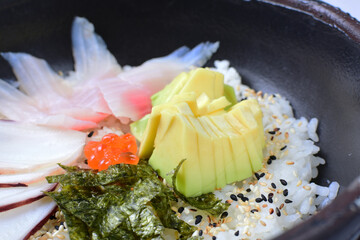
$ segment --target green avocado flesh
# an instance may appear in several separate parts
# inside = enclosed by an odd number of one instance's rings
[[[211,192],[230,183],[248,178],[263,167],[263,159],[262,150],[265,145],[262,121],[262,113],[257,101],[253,99],[245,100],[233,105],[233,99],[224,96],[225,89],[222,75],[206,69],[197,69],[187,73],[181,74],[171,83],[154,97],[152,113],[132,125],[132,130],[143,128],[146,130],[134,132],[135,136],[141,132],[141,143],[139,151],[140,158],[148,158],[150,164],[167,183],[172,184],[173,171],[183,159],[186,159],[177,173],[176,186],[178,191],[188,198]],[[225,91],[234,93],[233,89]]]

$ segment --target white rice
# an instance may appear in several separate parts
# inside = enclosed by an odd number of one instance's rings
[[[245,98],[257,98],[264,114],[263,121],[267,144],[264,153],[264,168],[257,173],[262,176],[259,181],[254,177],[240,182],[228,185],[222,189],[215,192],[216,196],[231,203],[226,217],[209,217],[207,213],[193,208],[180,201],[174,204],[173,208],[179,217],[188,223],[198,227],[198,231],[194,232],[194,236],[201,235],[206,239],[250,239],[271,239],[311,216],[328,204],[336,197],[339,187],[338,182],[332,182],[329,187],[322,187],[310,181],[318,175],[317,166],[325,164],[325,160],[314,155],[321,150],[314,143],[319,140],[316,130],[319,121],[315,118],[309,121],[303,117],[298,119],[294,118],[292,108],[287,100],[278,94],[264,94],[260,92],[256,92],[245,85],[241,84],[241,78],[237,71],[229,65],[229,61],[223,61],[215,61],[215,69],[224,75],[225,83],[234,87],[238,100]],[[66,229],[62,228],[58,230],[55,229],[43,236],[50,237],[40,239],[69,239]],[[109,132],[113,132],[116,130],[105,127],[94,135],[92,141]],[[168,239],[174,239],[174,231],[166,231],[164,236]],[[202,216],[202,222],[195,224],[195,218],[198,214]],[[271,156],[276,156],[276,160],[272,160],[271,164],[266,163]],[[243,201],[238,197],[240,193],[250,201]],[[267,201],[257,202],[261,197],[262,193]],[[280,178],[286,181],[286,186],[280,182]],[[269,200],[269,194],[273,194],[271,204]],[[231,200],[231,195],[236,197],[237,201]],[[184,207],[183,211],[178,212],[179,207]],[[283,193],[287,190],[288,194]],[[276,188],[271,185],[275,184]]]

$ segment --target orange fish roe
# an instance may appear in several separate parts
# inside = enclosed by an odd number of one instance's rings
[[[115,134],[111,133],[104,136],[100,142],[94,141],[88,142],[84,149],[84,153],[88,161],[88,165],[93,169],[98,169],[99,171],[107,169],[111,165],[123,163],[128,164],[138,164],[139,160],[138,156],[136,156],[137,149],[136,140],[134,136],[130,134],[127,134],[119,136]]]

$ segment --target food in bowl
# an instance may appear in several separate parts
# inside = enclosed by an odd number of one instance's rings
[[[228,61],[216,61],[213,69],[200,68],[218,47],[218,43],[203,43],[191,50],[183,46],[166,57],[150,60],[138,67],[120,67],[100,37],[94,33],[94,26],[84,18],[75,18],[72,32],[75,62],[75,70],[66,77],[54,73],[44,61],[25,54],[8,53],[3,55],[12,65],[22,91],[7,83],[1,81],[1,112],[7,120],[0,123],[9,144],[2,152],[11,156],[10,163],[1,163],[4,200],[0,222],[7,222],[0,236],[14,239],[26,237],[54,211],[55,204],[40,191],[45,190],[56,202],[60,209],[31,239],[48,238],[62,239],[115,238],[178,238],[230,239],[234,238],[265,239],[273,237],[307,218],[335,198],[339,186],[335,181],[325,188],[310,181],[317,176],[317,166],[326,162],[315,155],[320,149],[314,143],[319,140],[316,133],[317,119],[294,118],[290,103],[281,95],[258,92],[241,83],[241,77]],[[125,137],[126,126],[133,121],[133,132],[141,143],[139,155],[143,160],[138,159],[133,139],[126,138],[126,150],[121,147]],[[82,154],[85,145],[90,147],[87,162]],[[15,146],[28,147],[28,152],[15,151]],[[18,223],[26,216],[25,229]],[[25,138],[20,131],[29,131]],[[151,139],[145,142],[143,135]],[[65,224],[55,225],[64,220]]]

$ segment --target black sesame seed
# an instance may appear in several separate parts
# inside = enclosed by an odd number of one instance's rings
[[[281,216],[281,212],[280,212],[279,208],[276,207],[276,214],[279,218]]]
[[[221,214],[221,218],[226,218],[228,216],[228,212],[224,211],[226,212],[224,212]]]
[[[273,198],[274,194],[273,193],[269,193],[268,196],[269,200],[271,198]]]
[[[240,193],[236,196],[241,199],[242,198],[245,196],[241,193]]]
[[[88,160],[86,158],[84,162],[86,164],[88,164]]]
[[[178,211],[180,214],[184,211],[184,207],[180,207],[179,206]]]
[[[287,185],[287,181],[283,179],[280,179],[281,184],[285,186]]]
[[[195,218],[195,225],[199,224],[202,220],[202,216],[201,215],[197,215]]]
[[[271,155],[270,154],[269,159],[274,160],[278,159],[277,158],[275,155]]]
[[[217,223],[213,223],[212,225],[213,227],[217,227]]]
[[[276,184],[275,183],[271,183],[271,185],[275,190],[276,188]]]
[[[294,201],[287,199],[286,198],[284,202],[287,203],[292,203]]]
[[[286,149],[287,147],[287,145],[286,145],[280,149],[282,151]]]
[[[283,191],[283,195],[286,196],[288,195],[288,189],[286,189]]]
[[[197,235],[202,236],[203,234],[203,230],[199,230],[199,234]]]
[[[242,197],[241,199],[244,203],[245,202],[250,200],[246,197]]]
[[[265,176],[265,173],[262,173],[258,176],[261,178]]]
[[[275,130],[276,132],[280,130],[280,128],[274,128],[274,132]]]
[[[274,94],[271,95],[274,97],[276,97],[276,95]]]
[[[240,100],[241,101],[247,100],[247,97],[245,97]]]
[[[273,199],[271,198],[269,198],[268,201],[269,203],[273,203]]]
[[[95,131],[91,131],[88,135],[89,138],[93,136],[94,132]]]
[[[58,230],[59,230],[59,226],[55,226],[55,229]]]
[[[56,219],[56,218],[53,214],[52,217],[51,215],[49,219],[52,220]]]
[[[252,213],[257,212],[259,211],[256,209],[252,209],[250,212]]]
[[[190,211],[197,212],[197,209],[189,209]]]
[[[268,131],[269,134],[273,135],[277,132],[274,131]]]
[[[234,233],[235,236],[239,236],[239,230]]]
[[[261,198],[257,198],[254,200],[258,203],[262,202],[264,200]]]
[[[216,240],[217,239],[215,235],[214,237],[213,235],[212,240]]]
[[[257,173],[255,173],[255,176],[258,181],[260,178],[259,174]]]
[[[267,201],[266,197],[262,194],[261,195],[262,200],[266,202]]]
[[[230,197],[233,201],[238,201],[238,199],[236,195],[235,194],[231,194]]]
[[[272,162],[273,161],[269,158],[267,161],[267,163],[269,166]]]
[[[249,188],[245,190],[247,191],[245,192],[251,192],[251,189]]]

